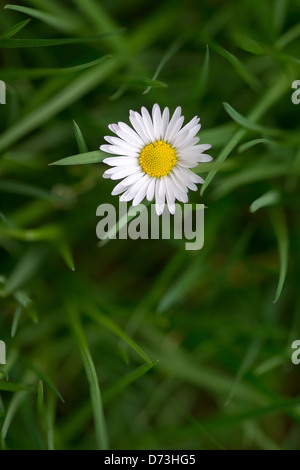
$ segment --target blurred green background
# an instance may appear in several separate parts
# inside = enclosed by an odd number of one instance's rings
[[[300,106],[293,105],[291,83],[300,78],[300,11],[298,0],[173,1],[28,0],[0,11],[0,77],[7,85],[6,105],[0,105],[1,132],[0,139],[0,284],[1,290],[0,337],[7,345],[7,364],[0,367],[0,439],[2,449],[300,449],[300,367],[291,363],[291,343],[300,338],[299,262],[300,246],[299,192],[300,160]],[[206,179],[203,191],[189,194],[191,201],[205,204],[205,243],[202,251],[186,251],[181,240],[113,240],[98,247],[96,207],[106,201],[118,206],[118,198],[110,196],[114,183],[101,177],[105,166],[99,148],[110,122],[127,121],[129,109],[150,108],[156,102],[173,110],[180,104],[187,121],[197,114],[202,121],[201,142],[212,144],[213,161],[194,170]],[[49,167],[49,163],[80,153],[79,157]]]

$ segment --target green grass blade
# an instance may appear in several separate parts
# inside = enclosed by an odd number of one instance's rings
[[[250,121],[250,120],[246,118],[236,111],[232,106],[227,103],[223,103],[225,109],[232,119],[242,127],[252,131],[257,132],[264,134],[276,136],[284,135],[287,133],[286,132],[279,129],[273,129],[265,127]]]
[[[236,42],[240,48],[241,48],[250,53],[260,55],[265,53],[265,49],[261,43],[251,38],[242,35],[238,33],[234,35]]]
[[[37,402],[37,406],[38,412],[42,421],[43,418],[44,410],[44,392],[43,381],[39,379],[38,383]]]
[[[22,313],[23,309],[22,305],[19,304],[16,309],[13,320],[12,324],[11,333],[11,337],[14,338],[16,334],[19,323]]]
[[[8,68],[4,70],[1,74],[1,78],[8,80],[14,80],[18,78],[24,78],[39,79],[45,77],[49,77],[53,76],[55,77],[68,74],[75,73],[82,70],[87,69],[94,66],[100,64],[112,56],[106,55],[98,59],[88,62],[74,66],[63,68],[20,68],[12,69]]]
[[[250,168],[250,167],[229,176],[221,182],[219,186],[215,189],[214,193],[217,198],[222,197],[234,191],[238,188],[255,182],[266,180],[279,177],[290,174],[290,168],[285,164],[275,163],[277,164],[261,165],[257,165]]]
[[[271,145],[275,145],[277,144],[273,141],[269,139],[264,138],[260,138],[258,139],[254,139],[244,143],[245,144],[240,145],[238,149],[238,153],[242,153],[248,150],[256,145],[261,144]]]
[[[74,29],[72,24],[66,19],[54,14],[31,8],[19,6],[20,5],[14,5],[6,4],[4,9],[17,11],[28,15],[39,20],[52,27],[62,31],[70,32]]]
[[[52,193],[52,192],[48,191],[43,188],[38,187],[18,181],[13,181],[8,179],[0,181],[0,192],[4,192],[14,194],[19,194],[25,196],[31,197],[48,201],[56,203],[61,203],[65,202],[65,199]]]
[[[128,85],[139,86],[148,86],[146,87],[150,89],[153,88],[166,88],[168,85],[164,82],[157,80],[140,77],[127,77],[124,81],[124,83]]]
[[[19,48],[42,47],[59,46],[63,45],[76,44],[86,43],[94,41],[98,41],[113,35],[120,34],[121,32],[120,30],[102,34],[88,37],[76,38],[77,37],[71,38],[43,39],[0,39],[0,48]]]
[[[102,314],[100,311],[92,306],[87,306],[85,310],[86,314],[102,327],[106,328],[118,337],[134,350],[147,364],[153,363],[148,356],[133,339],[128,336],[126,332],[125,332],[107,316]]]
[[[300,35],[300,23],[296,23],[298,24],[294,25],[279,38],[275,44],[275,47],[279,49],[283,49],[287,46],[292,42],[296,40]]]
[[[77,345],[80,352],[90,387],[90,392],[94,415],[96,434],[98,449],[104,450],[108,448],[108,441],[103,411],[101,393],[95,366],[80,322],[76,308],[73,304],[68,304],[68,315],[71,328]]]
[[[0,381],[0,389],[1,391],[14,392],[26,391],[31,390],[31,387],[27,385],[19,383],[8,382]]]
[[[83,2],[80,0],[71,0],[83,15],[94,27],[96,31],[110,31],[115,30],[119,27],[113,18],[112,18],[101,3],[94,0],[86,0]],[[124,40],[117,36],[112,36],[107,39],[107,44],[116,52],[120,54],[126,54],[127,50],[126,43]]]
[[[89,152],[84,138],[80,128],[76,122],[77,121],[73,120],[74,130],[77,143],[80,154]]]
[[[62,242],[58,244],[58,250],[63,259],[68,267],[73,271],[75,271],[75,265],[73,257],[70,246],[65,242]]]
[[[278,284],[275,296],[274,303],[278,300],[281,294],[287,273],[289,253],[289,241],[287,225],[284,213],[280,208],[276,208],[270,209],[270,213],[271,219],[276,236],[278,244],[279,258],[280,267]]]
[[[256,77],[251,73],[237,57],[216,43],[214,42],[210,42],[210,46],[219,54],[227,60],[233,67],[237,73],[247,85],[248,85],[255,91],[260,90],[260,83]]]
[[[157,360],[148,364],[144,364],[139,367],[131,372],[123,376],[114,384],[104,391],[103,395],[103,402],[108,403],[118,395],[132,383],[136,381],[154,367],[159,361]]]
[[[0,237],[17,239],[29,242],[52,241],[56,242],[61,240],[63,234],[61,230],[61,226],[59,225],[50,224],[36,229],[28,229],[26,230],[15,228],[4,227],[0,225]]]
[[[28,368],[33,371],[36,376],[45,383],[54,394],[59,398],[62,403],[65,403],[65,401],[60,393],[48,376],[38,367],[32,362],[26,359],[25,363]]]
[[[20,22],[10,28],[5,32],[0,35],[0,39],[9,39],[15,35],[27,25],[30,21],[30,19],[28,19]],[[2,71],[1,72],[2,74]]]
[[[253,213],[260,209],[264,207],[273,205],[277,204],[280,200],[280,195],[278,191],[274,190],[266,193],[254,201],[253,202],[250,207],[250,212]]]
[[[259,334],[252,342],[249,347],[245,356],[239,368],[226,401],[224,405],[228,406],[233,398],[236,390],[238,386],[242,381],[243,377],[254,361],[258,355],[262,345],[262,339]]]
[[[2,448],[5,448],[5,440],[10,426],[18,410],[22,403],[25,399],[27,395],[27,392],[22,392],[16,393],[13,397],[8,408],[5,419],[2,426],[1,433],[1,440]]]
[[[207,44],[206,49],[206,51],[204,61],[199,74],[198,75],[194,85],[192,88],[188,97],[188,102],[192,104],[196,102],[197,104],[204,94],[205,90],[206,90],[209,79],[210,56],[209,46]]]
[[[122,63],[121,59],[112,59],[109,61],[94,67],[88,71],[84,72],[77,78],[43,104],[5,131],[0,137],[0,152],[43,123],[86,94],[118,69]]]
[[[274,8],[273,27],[274,31],[277,35],[283,29],[286,19],[287,1],[285,0],[275,0],[274,4]]]
[[[45,420],[46,424],[47,442],[47,449],[49,450],[53,450],[55,449],[54,442],[54,437],[55,433],[54,429],[55,413],[56,398],[54,395],[50,395],[50,396],[46,405],[45,406]]]
[[[161,71],[166,64],[177,52],[180,48],[182,44],[181,41],[176,40],[167,51],[161,60],[152,78],[152,82],[156,82],[159,75]],[[151,89],[154,86],[153,83],[149,83],[147,87],[144,91],[143,94],[147,94]],[[164,87],[167,84],[163,84]],[[158,82],[161,83],[163,82]]]
[[[275,83],[263,97],[253,109],[249,116],[250,121],[254,122],[262,117],[269,108],[278,101],[281,96],[286,92],[290,85],[286,77],[283,77],[275,82]],[[235,133],[227,144],[222,150],[217,159],[218,163],[223,163],[226,159],[238,144],[245,135],[246,133],[245,129],[240,129]],[[201,195],[202,195],[216,174],[218,170],[212,170],[208,175],[201,189]]]
[[[7,295],[17,290],[25,284],[34,276],[37,271],[41,266],[44,260],[48,250],[43,246],[33,246],[26,251],[7,280],[5,287],[5,291],[6,295]]]
[[[77,154],[72,156],[66,157],[55,162],[48,164],[51,165],[79,165],[86,164],[99,163],[103,161],[103,159],[107,157],[107,154],[99,150],[95,151]]]

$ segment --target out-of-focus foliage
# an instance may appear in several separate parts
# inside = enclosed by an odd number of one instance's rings
[[[299,367],[291,363],[291,342],[300,338],[300,242],[299,193],[300,159],[300,107],[291,103],[292,82],[300,78],[300,17],[298,0],[182,1],[29,0],[2,10],[0,17],[0,77],[7,85],[6,105],[0,105],[0,289],[1,298],[0,337],[7,345],[7,364],[0,369],[0,424],[2,448],[17,449],[75,448],[148,449],[172,448],[295,449],[300,447]],[[99,147],[110,123],[128,120],[128,109],[150,108],[156,102],[173,110],[180,104],[187,119],[199,114],[202,123],[201,140],[212,144],[214,161],[196,169],[206,180],[201,192],[191,194],[191,201],[205,204],[205,247],[198,252],[186,251],[181,240],[112,240],[100,247],[95,233],[97,205],[108,202],[118,205],[118,198],[110,195],[114,183],[101,177],[104,167]],[[58,165],[49,164],[74,155],[79,155]]]

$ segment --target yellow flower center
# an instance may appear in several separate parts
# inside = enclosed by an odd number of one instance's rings
[[[172,168],[173,168],[177,161],[175,150],[167,143],[161,140],[155,142],[147,145],[141,150],[139,159],[139,163],[141,167],[149,176],[154,177],[160,177],[169,174]]]

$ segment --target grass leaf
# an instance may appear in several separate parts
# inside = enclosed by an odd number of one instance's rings
[[[73,27],[68,20],[64,18],[54,14],[31,8],[16,5],[6,4],[4,9],[17,11],[28,15],[39,20],[40,20],[46,24],[59,30],[66,31],[72,31]]]
[[[139,367],[131,372],[123,376],[115,383],[105,390],[103,394],[103,402],[106,403],[110,402],[113,399],[131,384],[137,380],[145,374],[155,366],[159,361],[156,360],[152,362],[144,364]]]
[[[88,151],[88,149],[86,143],[82,134],[81,130],[76,122],[76,121],[73,120],[74,130],[77,143],[80,154],[89,152]]]
[[[255,122],[262,117],[267,110],[285,93],[288,88],[289,84],[285,77],[283,77],[275,82],[275,83],[257,104],[249,115],[249,120]],[[222,150],[219,155],[217,159],[217,163],[223,163],[230,154],[242,139],[246,133],[245,129],[241,129],[236,132]],[[208,175],[201,189],[201,195],[202,195],[216,174],[218,170],[212,170]]]
[[[103,159],[107,157],[107,154],[99,150],[95,151],[77,154],[72,156],[66,157],[55,162],[48,164],[51,165],[78,165],[95,163],[99,163],[103,161]]]
[[[101,40],[105,38],[116,34],[120,34],[120,30],[107,33],[88,37],[76,38],[77,37],[71,38],[43,39],[0,39],[0,48],[19,48],[42,47],[57,46],[73,44],[78,44]]]
[[[0,35],[0,39],[8,39],[14,36],[15,35],[25,27],[30,21],[30,19],[28,19],[20,22],[10,28],[5,32]],[[2,76],[2,72],[1,70],[1,74]]]
[[[154,83],[160,83],[162,84],[164,82],[157,82],[157,79],[161,71],[166,64],[177,52],[181,46],[182,44],[181,42],[177,40],[172,44],[163,57],[160,62],[152,78],[147,85],[148,85],[146,89],[144,90],[143,94],[145,94],[149,93],[149,92],[154,85],[155,87]],[[165,84],[161,85],[164,86],[168,86]]]
[[[53,383],[45,373],[38,367],[32,362],[26,359],[25,363],[28,368],[33,371],[36,376],[45,383],[54,394],[59,398],[62,403],[65,403],[65,401],[60,393]]]
[[[118,337],[134,350],[147,364],[153,363],[148,356],[137,344],[133,339],[128,336],[126,332],[125,332],[108,317],[109,316],[104,315],[92,306],[86,306],[86,314],[102,327],[106,328]]]
[[[104,450],[108,448],[108,441],[103,413],[101,393],[96,370],[88,345],[85,338],[84,332],[81,325],[76,308],[72,303],[68,307],[68,313],[70,325],[77,345],[80,352],[87,377],[89,382],[91,399],[94,412],[94,416],[98,449]]]
[[[271,219],[275,232],[278,244],[279,258],[280,267],[278,284],[275,296],[274,303],[277,302],[281,294],[287,273],[289,253],[289,241],[287,225],[284,213],[281,208],[273,208],[269,210]]]
[[[92,67],[101,63],[111,57],[110,55],[106,55],[98,59],[82,64],[74,66],[62,68],[14,68],[16,69],[9,68],[5,69],[1,74],[1,78],[8,80],[13,80],[19,78],[24,78],[39,79],[45,77],[49,77],[53,76],[56,77],[62,75],[66,75],[71,73],[75,73],[82,70]]]
[[[280,201],[280,195],[278,191],[274,190],[266,193],[254,201],[253,202],[250,207],[250,212],[254,213],[255,212],[260,209],[264,207],[269,206],[276,204]]]

